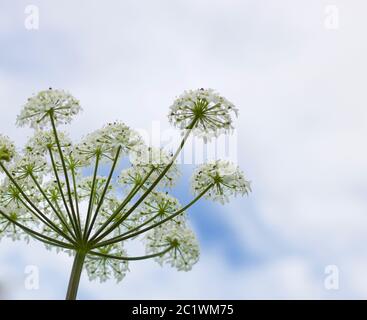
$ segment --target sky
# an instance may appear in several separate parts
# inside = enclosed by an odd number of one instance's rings
[[[15,127],[15,119],[26,99],[36,92],[50,87],[67,90],[80,100],[84,110],[68,129],[75,140],[106,123],[118,119],[135,128],[149,133],[157,122],[163,131],[170,128],[167,118],[169,105],[186,89],[213,88],[235,103],[241,112],[236,125],[237,163],[252,182],[253,192],[247,197],[234,199],[224,206],[203,200],[189,212],[190,222],[200,241],[201,259],[190,272],[178,272],[150,261],[131,263],[129,275],[118,285],[113,279],[105,283],[89,282],[86,275],[82,275],[79,298],[87,299],[367,299],[367,196],[367,163],[366,138],[367,130],[366,85],[367,63],[366,21],[367,3],[363,0],[277,0],[186,0],[84,1],[80,0],[28,1],[0,0],[0,132],[9,136],[21,147],[32,131]],[[63,299],[73,258],[47,250],[37,242],[25,243],[2,240],[0,244],[0,297],[7,299]],[[174,193],[184,203],[190,199],[187,183],[193,168],[184,164],[182,181]],[[41,281],[37,290],[28,290],[25,285],[27,266],[37,266]],[[39,10],[39,24],[37,29],[26,28],[30,5]],[[335,285],[328,285],[331,275]]]

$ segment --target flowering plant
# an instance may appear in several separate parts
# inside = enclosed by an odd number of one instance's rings
[[[180,173],[175,162],[191,133],[208,139],[233,129],[233,115],[237,115],[237,109],[233,104],[213,91],[201,89],[186,92],[177,99],[170,108],[169,119],[172,124],[184,131],[182,140],[175,154],[168,154],[164,150],[147,146],[136,132],[121,122],[110,123],[86,136],[75,145],[66,133],[58,129],[59,124],[70,123],[73,117],[81,111],[80,102],[67,92],[49,89],[29,98],[17,119],[17,124],[21,126],[28,125],[36,130],[20,153],[7,136],[0,135],[0,171],[3,177],[0,188],[0,235],[16,240],[35,238],[44,243],[48,249],[55,248],[74,255],[74,259],[66,299],[76,299],[81,272],[85,268],[91,280],[105,281],[113,276],[120,282],[127,274],[129,261],[154,258],[161,264],[165,263],[180,270],[189,271],[199,258],[199,247],[194,234],[188,226],[185,211],[203,197],[224,203],[233,195],[243,195],[249,193],[250,185],[238,167],[226,161],[219,160],[199,165],[192,178],[194,199],[183,207],[177,199],[168,194]],[[146,244],[146,256],[130,256],[125,252],[126,242],[140,239]],[[121,172],[118,178],[113,177],[122,157],[129,157],[131,166]],[[109,165],[109,173],[105,176],[98,175],[102,165]],[[92,176],[85,176],[82,169],[93,167]]]

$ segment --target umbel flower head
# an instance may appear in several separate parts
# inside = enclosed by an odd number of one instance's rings
[[[15,155],[15,148],[14,144],[9,138],[5,136],[0,134],[0,161],[4,161],[9,162]]]
[[[112,277],[113,277],[119,282],[123,280],[129,270],[128,263],[127,261],[121,261],[111,258],[100,256],[90,256],[86,258],[85,267],[90,280],[98,279],[102,282],[105,282]],[[98,248],[97,252],[102,255],[107,254],[113,254],[117,256],[126,256],[126,252],[123,248],[122,243],[115,243],[103,248]]]
[[[50,150],[56,152],[58,147],[53,131],[51,130],[46,131],[42,130],[36,130],[33,137],[29,138],[24,151],[25,153],[34,156],[43,156],[49,153]],[[66,133],[59,131],[58,134],[58,139],[61,147],[65,152],[72,146],[72,142]]]
[[[122,122],[116,121],[116,122],[108,124],[101,129],[95,131],[85,137],[76,147],[76,157],[84,163],[89,164],[96,156],[101,160],[111,161],[115,157],[117,152],[123,153],[124,155],[128,155],[132,152],[141,147],[142,143],[141,137],[138,133],[131,129]]]
[[[27,103],[26,103],[17,119],[18,126],[30,125],[33,128],[45,127],[50,125],[50,115],[52,115],[55,124],[62,124],[69,123],[72,119],[74,115],[78,114],[81,110],[78,100],[68,93],[62,90],[53,90],[52,88],[40,92],[35,96],[29,98]]]
[[[26,224],[30,223],[35,223],[34,219],[30,213],[20,204],[13,202],[11,202],[3,207],[4,212],[14,220],[18,223]],[[11,224],[8,220],[0,219],[0,238],[5,236],[10,238],[14,241],[23,239],[29,242],[29,235],[20,228],[15,224]]]
[[[199,258],[199,245],[194,233],[189,226],[187,210],[203,197],[224,203],[232,196],[245,195],[250,191],[250,185],[238,167],[226,161],[219,160],[201,165],[195,171],[192,182],[194,198],[184,205],[170,193],[181,173],[176,162],[189,134],[198,134],[206,138],[231,130],[233,126],[232,116],[237,114],[237,109],[227,100],[210,89],[187,91],[174,102],[169,115],[170,120],[176,127],[187,130],[178,149],[173,153],[146,145],[138,133],[120,121],[111,122],[74,143],[66,132],[59,130],[57,125],[68,123],[81,109],[78,100],[65,91],[49,89],[41,92],[27,101],[17,119],[19,125],[29,125],[36,130],[18,154],[9,137],[0,134],[0,237],[8,237],[15,241],[33,239],[43,242],[47,249],[55,248],[59,252],[63,252],[75,257],[67,293],[67,299],[76,299],[81,272],[85,269],[91,281],[97,279],[103,282],[113,277],[120,282],[138,261],[153,259],[163,266],[168,265],[180,271],[190,271]],[[145,254],[141,255],[129,252],[130,243],[141,240],[145,247]]]
[[[213,89],[199,89],[186,91],[174,101],[173,105],[170,108],[169,119],[172,124],[180,129],[189,129],[193,126],[194,135],[195,134],[209,140],[212,137],[216,137],[222,133],[227,133],[233,129],[233,116],[238,116],[238,109],[230,101],[216,93]]]
[[[149,233],[146,237],[146,250],[148,254],[155,254],[162,251],[162,248],[171,249],[156,258],[156,259],[161,265],[166,263],[176,268],[180,271],[187,271],[191,270],[193,265],[198,261],[200,252],[198,243],[194,233],[181,221],[172,221],[159,226]]]
[[[242,171],[235,165],[227,161],[221,160],[216,160],[199,166],[194,174],[192,181],[192,187],[195,194],[199,194],[205,190],[208,190],[204,197],[212,200],[221,202],[223,204],[229,201],[230,196],[244,195],[249,193],[251,191],[250,182],[246,180]]]

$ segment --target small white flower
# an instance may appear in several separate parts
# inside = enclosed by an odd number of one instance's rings
[[[156,222],[162,220],[170,216],[180,210],[182,207],[177,199],[165,193],[161,192],[152,192],[146,199],[143,203],[142,207],[140,208],[139,213],[142,218],[142,223],[156,216],[158,217],[153,221]],[[185,217],[184,212],[172,219],[177,222],[185,222]]]
[[[47,131],[37,130],[33,136],[29,139],[25,146],[25,152],[32,155],[39,156],[44,156],[50,150],[54,152],[54,157],[59,157],[57,143],[53,131]],[[59,142],[63,152],[67,153],[71,151],[72,144],[71,140],[65,132],[58,131],[58,136]]]
[[[22,206],[22,200],[24,201],[23,197],[20,191],[9,179],[5,179],[2,184],[0,188],[0,207],[7,206],[11,204],[15,204],[18,206]],[[41,198],[39,193],[35,185],[29,180],[26,179],[24,180],[17,181],[17,183],[20,188],[27,196],[30,199],[36,203],[40,202],[42,198]]]
[[[52,221],[54,225],[56,225],[58,229],[62,230],[65,234],[68,234],[69,232],[65,226],[56,215],[50,208],[45,209],[45,213],[47,213],[47,217]],[[56,240],[63,242],[65,241],[64,237],[57,232],[53,229],[48,226],[44,225],[41,231],[42,234]],[[46,243],[45,247],[49,250],[56,248],[56,251],[59,252],[61,251],[71,253],[69,249],[58,247],[54,247],[47,244]],[[64,216],[64,220],[68,220],[66,216]]]
[[[98,144],[99,134],[99,130],[94,132],[90,133],[85,137],[84,137],[82,141],[75,146],[75,150],[74,155],[77,160],[85,166],[90,165],[94,159],[98,154],[102,156],[102,159],[105,155],[109,157],[108,151],[109,149],[107,145]]]
[[[172,161],[172,156],[168,155],[163,149],[153,147],[149,147],[144,145],[141,145],[132,152],[130,156],[130,160],[133,165],[150,168],[164,168]]]
[[[147,254],[157,254],[167,248],[172,247],[172,249],[160,257],[155,258],[157,262],[161,264],[165,263],[178,269],[178,271],[187,271],[191,270],[193,265],[198,261],[200,252],[198,243],[194,233],[181,221],[169,221],[150,231],[146,236],[146,250]]]
[[[116,121],[116,122],[108,124],[99,131],[99,137],[97,143],[107,145],[109,146],[112,157],[120,146],[123,152],[123,153],[127,154],[142,144],[141,138],[139,134],[133,130],[131,130],[128,126],[121,122]]]
[[[79,182],[77,186],[78,190],[78,193],[80,200],[89,199],[89,198],[91,194],[93,183],[93,178],[94,177],[91,176],[84,178]],[[94,190],[94,195],[95,193],[94,200],[93,198],[95,204],[98,204],[102,195],[102,193],[105,188],[106,183],[107,181],[107,177],[101,176],[97,176],[95,181]],[[113,187],[111,183],[110,183],[107,190],[105,198],[105,201],[108,201],[109,197],[110,194],[113,189]]]
[[[17,180],[23,180],[32,181],[32,175],[37,178],[41,178],[50,171],[47,161],[43,157],[39,156],[25,155],[18,159],[16,159],[9,169],[9,170],[13,177]]]
[[[152,183],[153,183],[172,161],[172,155],[168,154],[162,149],[151,147],[144,146],[142,145],[133,152],[132,152],[130,156],[130,160],[133,166],[132,168],[136,168],[126,172],[123,172],[120,176],[122,178],[127,175],[139,177],[146,177],[146,175],[152,171],[151,174],[146,182],[148,187]],[[180,173],[175,163],[173,163],[168,171],[164,176],[160,182],[160,186],[165,187],[172,187],[180,176]],[[135,172],[131,171],[134,170]]]
[[[62,197],[58,184],[56,180],[50,180],[45,183],[44,183],[42,187],[45,192],[45,193],[50,200],[55,204],[61,204],[62,198]],[[61,187],[63,191],[64,194],[68,193],[65,185],[65,182],[61,181],[60,180]]]
[[[113,277],[119,282],[122,281],[126,274],[129,270],[127,261],[116,260],[92,255],[87,255],[84,266],[87,271],[90,280],[99,279],[102,283]],[[98,253],[117,256],[122,257],[126,256],[126,252],[123,248],[122,243],[116,243],[108,246],[96,249]]]
[[[109,124],[104,127],[89,134],[76,146],[76,157],[87,164],[89,164],[98,154],[101,160],[107,160],[111,161],[115,158],[116,152],[120,146],[121,150],[121,155],[128,154],[138,148],[142,142],[140,137],[137,133],[121,122],[115,122]]]
[[[24,226],[29,226],[30,223],[35,223],[34,217],[26,210],[24,206],[14,203],[16,202],[12,202],[5,206],[1,206],[1,209],[8,217]],[[1,215],[0,218],[0,237],[4,236],[10,238],[14,241],[24,239],[28,241],[29,237],[23,230],[14,224],[9,222],[10,221]]]
[[[218,160],[199,166],[196,170],[193,176],[192,183],[192,189],[196,195],[204,191],[208,186],[212,186],[204,196],[206,198],[221,202],[222,204],[229,201],[230,196],[244,195],[251,191],[250,182],[245,179],[244,175],[237,166],[227,161],[222,160]]]
[[[23,157],[15,160],[13,164],[8,168],[11,174],[17,181],[24,180],[32,182],[33,180],[32,175],[39,180],[48,173],[50,169],[47,162],[43,157],[37,156],[28,155],[24,155]]]
[[[14,144],[8,137],[1,134],[0,135],[0,161],[4,161],[8,162],[12,160],[16,153],[15,147]],[[1,167],[0,169],[0,173],[2,171]]]
[[[133,166],[126,169],[122,170],[118,178],[118,181],[123,188],[127,190],[124,191],[128,191],[133,187],[141,184],[144,182],[144,178],[148,175],[148,171],[143,168]],[[143,184],[147,186],[148,183]],[[145,189],[144,187],[143,185],[143,189]]]
[[[124,221],[120,223],[114,232],[114,236],[117,236],[130,230],[138,226],[140,215],[136,212],[132,212],[127,218],[125,215],[130,208],[132,204],[126,204],[126,206],[117,214],[113,217],[112,223],[119,221],[124,215]],[[121,200],[118,200],[114,195],[109,195],[104,201],[102,207],[101,207],[99,216],[97,218],[94,229],[98,229],[107,219],[111,217],[111,216],[119,207],[121,203]]]
[[[71,255],[84,248],[86,257],[84,266],[91,280],[98,279],[103,282],[114,276],[120,282],[128,272],[128,262],[122,259],[127,256],[123,246],[131,240],[142,238],[146,246],[147,255],[134,258],[138,260],[153,258],[161,264],[167,264],[180,270],[189,271],[199,258],[199,245],[194,233],[188,228],[186,214],[178,200],[166,192],[178,180],[179,174],[174,155],[159,148],[145,146],[139,134],[121,122],[113,122],[89,134],[78,144],[74,146],[67,135],[52,126],[70,122],[81,110],[78,100],[66,92],[50,89],[39,93],[28,100],[17,119],[18,126],[29,125],[37,130],[22,150],[22,154],[17,154],[14,145],[6,136],[0,135],[0,162],[3,167],[0,184],[0,209],[6,214],[0,215],[0,236],[10,237],[14,240],[22,238],[28,239],[28,234],[45,243],[48,249],[55,247],[57,251],[64,251]],[[195,134],[206,139],[233,130],[233,116],[237,114],[237,107],[211,89],[188,90],[173,103],[169,117],[171,123],[181,129],[192,129]],[[231,196],[250,192],[250,185],[237,166],[225,161],[219,160],[200,166],[195,173],[192,186],[195,194],[224,203]],[[121,161],[124,156],[129,156],[131,166],[123,170],[118,178],[119,186],[115,187],[115,171],[126,162]],[[6,215],[28,228],[27,233],[6,219]],[[198,197],[186,205],[185,210],[197,201]],[[121,189],[130,195],[121,194]],[[181,151],[182,144],[177,152]]]
[[[51,89],[39,92],[36,96],[29,98],[28,101],[24,106],[20,114],[17,118],[17,124],[20,126],[29,125],[33,128],[42,128],[51,124],[50,116],[53,116],[56,125],[70,123],[73,117],[81,111],[81,107],[78,100],[68,93],[61,90],[55,90]]]
[[[8,205],[12,202],[19,204],[20,192],[11,182],[10,184],[8,179],[6,179],[0,188],[0,208]]]
[[[196,120],[194,127],[192,128],[194,134],[208,140],[212,137],[216,137],[221,134],[229,132],[233,129],[233,115],[238,116],[238,110],[234,105],[225,98],[219,95],[212,89],[199,89],[186,91],[174,101],[173,105],[170,107],[169,120],[174,126],[180,129],[191,129],[192,122]]]
[[[142,193],[157,179],[161,172],[162,171],[154,170],[152,173],[149,171],[153,170],[146,167],[137,166],[133,166],[122,171],[119,176],[118,181],[123,188],[125,192],[129,192],[133,186],[137,186],[141,184],[145,181],[144,185],[141,188]],[[172,187],[175,183],[179,175],[179,172],[176,166],[172,166],[171,168],[160,181],[157,187],[159,188]]]

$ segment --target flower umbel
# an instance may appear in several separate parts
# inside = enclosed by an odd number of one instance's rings
[[[9,138],[5,136],[0,134],[0,161],[4,161],[8,162],[14,157],[15,153],[15,147],[13,143],[14,142],[11,142]],[[1,173],[1,168],[0,171]]]
[[[217,136],[223,133],[227,133],[233,129],[233,116],[238,116],[238,109],[230,101],[216,93],[213,89],[199,89],[197,90],[190,90],[185,92],[175,100],[172,106],[170,107],[169,120],[174,126],[180,129],[191,129],[190,126],[195,123],[193,133],[206,139]]]
[[[178,222],[172,221],[170,222],[159,226],[147,235],[146,240],[146,250],[148,254],[154,254],[162,250],[162,248],[171,248],[173,249],[168,251],[155,259],[161,264],[166,263],[176,268],[180,271],[187,271],[191,270],[193,265],[198,261],[200,252],[198,243],[194,234],[185,224],[184,222]]]
[[[20,127],[28,124],[33,128],[41,128],[50,124],[50,115],[52,115],[56,124],[61,124],[70,123],[74,115],[78,114],[81,110],[78,100],[68,93],[61,90],[55,90],[51,89],[39,92],[36,96],[29,98],[23,109],[17,119],[17,123]]]
[[[139,134],[120,121],[112,122],[86,136],[74,145],[67,133],[59,130],[57,125],[68,123],[81,111],[79,101],[65,91],[48,89],[30,98],[21,111],[17,120],[18,126],[29,125],[36,130],[19,154],[8,136],[0,135],[0,237],[8,237],[14,240],[27,240],[34,239],[44,243],[47,249],[54,249],[72,255],[74,259],[66,299],[76,299],[81,274],[84,267],[91,281],[97,279],[103,282],[113,277],[119,282],[124,279],[134,261],[153,259],[162,265],[168,265],[180,271],[190,271],[199,258],[199,244],[188,222],[186,211],[203,197],[224,203],[232,196],[248,194],[251,186],[238,167],[226,161],[219,160],[201,165],[195,172],[192,183],[195,196],[189,203],[181,205],[180,201],[170,194],[180,174],[177,164],[178,157],[191,133],[198,134],[206,139],[233,130],[233,115],[237,115],[237,108],[226,99],[210,89],[188,90],[176,100],[171,107],[169,119],[176,127],[187,130],[175,153],[145,145]],[[141,240],[146,245],[146,251],[144,255],[128,254],[129,243]]]
[[[192,187],[195,194],[198,194],[207,188],[209,184],[211,187],[204,197],[212,200],[221,202],[223,204],[229,201],[230,196],[244,195],[249,193],[251,191],[250,182],[245,179],[244,175],[238,167],[228,161],[218,160],[199,166],[194,174],[192,181]]]

